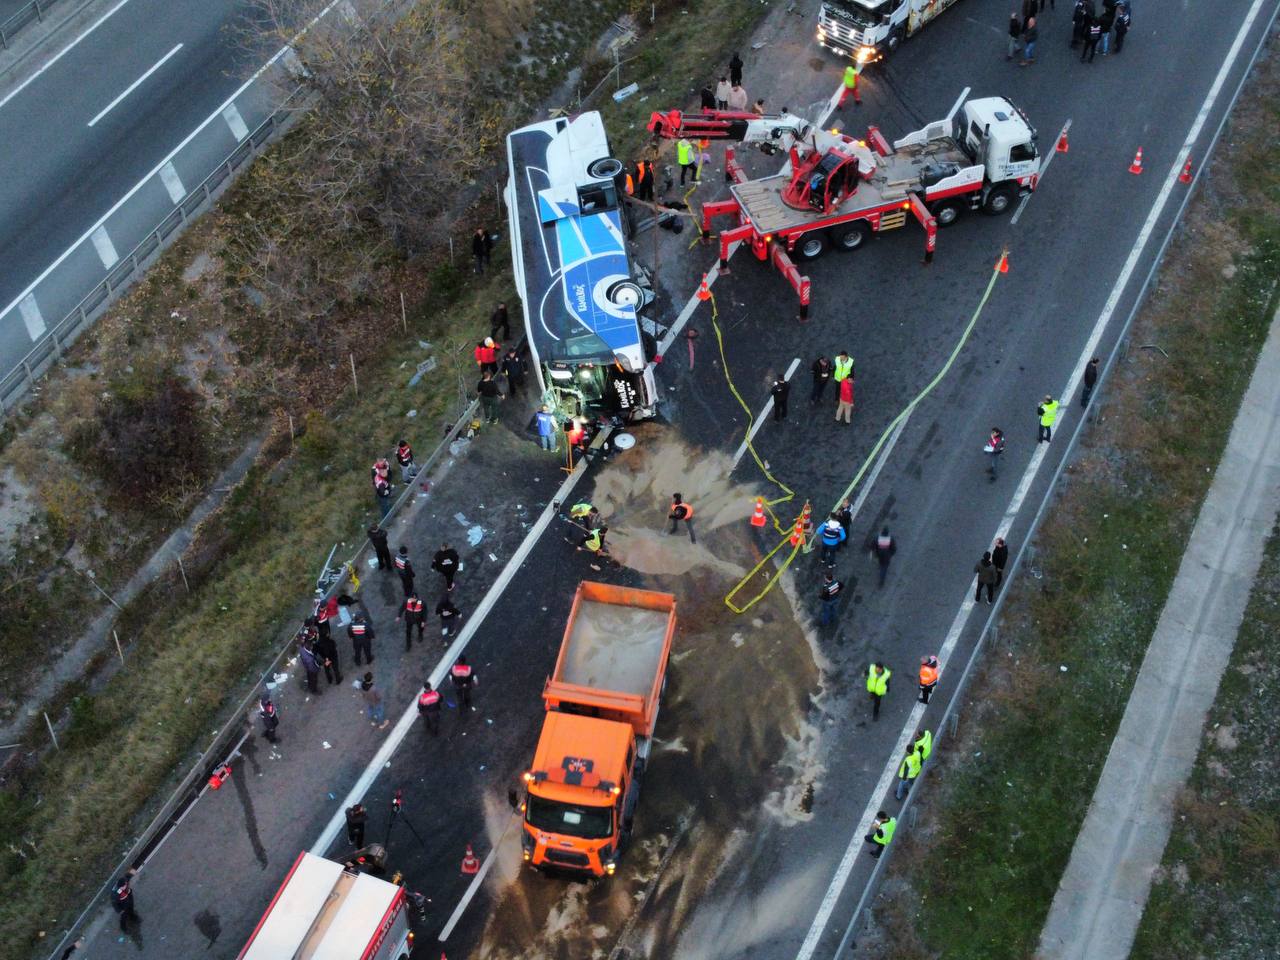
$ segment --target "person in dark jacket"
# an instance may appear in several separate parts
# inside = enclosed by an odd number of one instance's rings
[[[259,714],[264,726],[263,737],[274,745],[278,742],[277,730],[279,726],[279,717],[276,709],[268,694],[263,693],[260,698]]]
[[[490,338],[498,342],[503,342],[511,339],[509,315],[505,303],[499,303],[490,318],[491,333]],[[498,337],[499,330],[502,335]]]
[[[879,569],[879,586],[883,588],[891,560],[896,551],[896,542],[890,534],[888,526],[883,526],[879,534],[874,540],[872,547],[872,551],[877,560]]]
[[[416,574],[406,546],[401,545],[394,561],[396,570],[401,579],[404,596],[408,597],[414,593],[414,586]]]
[[[380,524],[375,522],[367,531],[368,537],[375,550],[379,570],[388,569],[393,564],[387,541],[387,532]]]
[[[339,662],[339,656],[336,642],[329,630],[318,635],[314,643],[314,650],[326,677],[326,682],[331,685],[340,684],[343,680]]]
[[[502,361],[502,373],[506,376],[509,394],[523,393],[525,384],[525,361],[519,357],[515,349],[511,348],[507,352]]]
[[[299,658],[304,670],[306,678],[306,684],[308,691],[314,694],[319,694],[318,677],[320,670],[320,661],[314,650],[314,641],[309,637],[303,641],[299,649]]]
[[[1115,21],[1116,11],[1114,3],[1104,3],[1103,13],[1097,18],[1101,31],[1100,51],[1104,57],[1110,53],[1110,34]]]
[[[362,804],[357,803],[346,809],[345,814],[348,840],[356,850],[364,846],[365,827],[367,820],[367,811]]]
[[[449,594],[445,593],[441,597],[435,609],[436,614],[440,619],[442,637],[448,637],[455,629],[461,618],[459,610],[451,601]]]
[[[131,880],[137,873],[136,869],[130,868],[120,877],[116,881],[112,888],[111,899],[112,906],[119,916],[119,924],[122,932],[127,932],[129,922],[135,923],[141,921],[135,910],[134,897],[131,885]]]
[[[740,58],[739,53],[735,51],[729,64],[730,76],[730,82],[732,86],[740,86],[742,82],[744,64]]]
[[[1071,48],[1078,47],[1083,40],[1087,22],[1087,9],[1086,0],[1076,0],[1072,14],[1072,38],[1070,44]]]
[[[1099,366],[1100,360],[1096,356],[1090,360],[1085,369],[1083,377],[1083,387],[1080,404],[1082,408],[1087,407],[1098,378]]]
[[[1097,46],[1102,36],[1102,28],[1100,18],[1090,15],[1087,19],[1084,34],[1082,51],[1080,61],[1085,62],[1087,57],[1088,62],[1093,62]]]
[[[777,378],[773,383],[770,390],[774,403],[774,421],[780,421],[785,419],[787,415],[787,406],[789,391],[789,383],[781,378]]]
[[[1023,36],[1024,42],[1023,57],[1020,61],[1020,66],[1025,66],[1035,62],[1035,53],[1038,37],[1038,25],[1035,17],[1030,17],[1025,23]]]
[[[1127,3],[1117,6],[1114,23],[1115,43],[1114,53],[1118,54],[1122,51],[1125,37],[1131,26],[1131,15]]]
[[[993,603],[995,585],[997,580],[997,572],[992,561],[991,551],[983,552],[982,558],[974,565],[974,572],[977,576],[975,598],[975,602],[980,602],[984,586],[987,592],[987,600],[989,604]]]
[[[482,227],[477,227],[472,238],[472,249],[476,273],[483,273],[489,264],[493,247],[493,241],[487,230]]]
[[[440,549],[434,554],[431,567],[445,579],[446,589],[450,591],[454,589],[454,579],[460,565],[459,555],[448,542],[443,542]]]
[[[1007,545],[1004,539],[997,537],[991,552],[992,563],[996,571],[996,581],[995,585],[997,588],[1003,583],[1004,570],[1007,564],[1009,553]]]
[[[373,662],[372,649],[371,645],[376,635],[374,630],[364,613],[357,613],[348,628],[348,634],[353,646],[353,658],[356,665],[361,665],[363,656],[370,666]]]
[[[1017,13],[1015,12],[1010,14],[1010,20],[1008,28],[1008,35],[1006,61],[1011,61],[1018,51],[1023,30],[1022,23]]]
[[[704,86],[700,92],[700,102],[702,110],[713,110],[718,109],[714,92],[710,87]]]
[[[824,356],[820,356],[813,363],[811,367],[813,382],[810,404],[815,407],[821,401],[827,385],[832,378],[833,366],[830,359]]]
[[[498,403],[502,398],[502,394],[491,372],[485,371],[483,378],[477,385],[477,394],[480,400],[486,423],[498,423]]]

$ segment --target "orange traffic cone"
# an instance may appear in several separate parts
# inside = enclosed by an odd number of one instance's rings
[[[754,527],[764,527],[767,521],[763,506],[763,497],[757,497],[753,514],[751,518],[751,525]]]
[[[1182,172],[1179,177],[1180,183],[1188,184],[1192,182],[1191,170],[1192,168],[1192,161],[1189,156],[1186,161]]]
[[[1069,153],[1069,148],[1068,139],[1066,130],[1064,129],[1061,134],[1056,147],[1056,152],[1061,153]]]
[[[790,543],[792,547],[798,547],[804,540],[804,524],[803,515],[797,518],[792,534],[790,538]]]
[[[479,858],[474,854],[472,846],[468,843],[466,846],[466,852],[461,864],[461,872],[465,875],[475,875],[479,871],[481,864]]]
[[[1129,168],[1129,172],[1132,174],[1138,175],[1143,172],[1142,165],[1142,148],[1139,147],[1134,159]]]
[[[707,284],[707,276],[704,274],[699,288],[697,292],[697,298],[701,301],[709,300],[712,297]]]
[[[1009,272],[1007,251],[1003,252],[996,266],[999,273],[1006,274]]]
[[[814,527],[811,515],[811,505],[806,501],[802,514],[803,529],[806,539],[813,531]]]

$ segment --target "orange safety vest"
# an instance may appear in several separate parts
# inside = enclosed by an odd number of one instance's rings
[[[681,504],[673,505],[672,512],[675,513],[681,506],[685,511],[683,517],[679,518],[687,521],[692,518],[694,514],[694,510],[691,505],[686,502],[682,502]]]
[[[938,681],[938,672],[937,668],[926,664],[920,666],[919,677],[919,682],[921,687],[927,687],[936,685]]]
[[[626,194],[631,195],[634,193],[634,183],[632,173],[627,173],[625,179],[625,190]]]

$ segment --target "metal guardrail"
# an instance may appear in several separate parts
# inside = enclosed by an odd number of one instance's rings
[[[1266,48],[1280,11],[1279,6],[1261,33],[1259,42],[1212,137],[1203,152],[1203,161],[1196,170],[1193,182],[1184,195],[1121,328],[1101,374],[1085,416],[1079,418],[1066,450],[1049,481],[1040,504],[1012,561],[1005,583],[1009,584],[1019,571],[1025,555],[1034,555],[1035,549],[1031,544],[1059,488],[1061,476],[1071,462],[1089,423],[1100,415],[1101,400],[1113,369],[1128,347],[1128,339],[1135,318],[1144,305],[1153,280],[1163,263],[1170,243],[1220,139],[1227,123],[1261,53]],[[934,751],[939,753],[948,732],[955,736],[967,685],[988,641],[997,642],[997,623],[1009,591],[1006,585],[992,607],[947,706],[934,731]],[[835,960],[845,955],[879,886],[896,847],[891,842],[876,862],[848,922],[838,947],[829,955]],[[908,812],[914,817],[913,802],[922,794],[927,764],[917,783],[909,792],[899,811],[899,833],[903,832]]]
[[[170,244],[188,221],[200,215],[230,185],[235,173],[248,163],[271,139],[289,125],[296,112],[289,106],[293,95],[283,101],[267,119],[250,133],[198,186],[191,191],[68,313],[51,327],[14,369],[0,378],[0,425],[9,409],[22,399],[40,377],[62,358],[63,353],[78,337]]]
[[[0,24],[0,48],[7,49],[10,41],[17,32],[34,21],[39,21],[43,19],[44,12],[60,0],[31,0],[27,4],[11,15]]]
[[[297,628],[293,627],[276,655],[241,700],[150,823],[146,826],[123,859],[113,868],[104,884],[97,890],[57,944],[49,958],[56,960],[83,929],[86,919],[102,902],[116,878],[130,868],[141,868],[200,798],[214,769],[233,755],[252,732],[251,712],[266,682],[272,679],[294,650]],[[452,442],[465,434],[466,427],[475,416],[479,405],[479,399],[472,399],[453,423],[444,437],[420,466],[414,480],[405,485],[381,523],[385,524],[395,517],[413,497],[418,478],[424,478],[447,452]],[[366,538],[337,569],[344,571],[320,594],[325,601],[344,587],[348,579],[347,568],[355,569],[355,563],[371,544]],[[321,578],[333,567],[327,562]]]

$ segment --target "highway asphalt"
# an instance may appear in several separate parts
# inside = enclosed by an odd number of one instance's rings
[[[241,84],[253,61],[235,36],[249,5],[243,0],[119,0],[102,6],[103,19],[95,19],[54,41],[75,46],[0,101],[0,141],[6,144],[0,183],[0,306],[1,312],[182,141]],[[157,182],[118,214],[119,222],[106,225],[117,255],[124,256],[174,204]],[[207,132],[205,140],[174,161],[179,183],[188,190],[199,184],[217,162],[234,148],[238,138],[228,130]],[[40,307],[49,326],[79,301],[102,275],[105,262],[92,244],[77,253],[85,259],[86,283],[41,293]],[[0,339],[0,365],[5,371],[31,348],[32,339],[17,310],[4,316]]]
[[[809,323],[796,324],[794,296],[780,277],[741,252],[713,287],[734,383],[755,411],[762,407],[771,377],[801,357],[787,421],[765,424],[756,444],[776,475],[799,494],[823,510],[846,487],[886,427],[945,363],[1007,243],[1011,264],[954,367],[915,411],[874,482],[836,569],[848,586],[836,629],[801,636],[779,592],[742,619],[729,616],[721,601],[727,570],[755,562],[744,521],[700,534],[710,552],[682,574],[693,548],[670,543],[646,571],[592,571],[553,528],[539,541],[466,650],[481,678],[474,715],[448,711],[439,740],[413,729],[367,792],[372,839],[387,836],[392,791],[404,790],[406,821],[391,828],[392,865],[432,899],[418,942],[428,955],[484,956],[829,960],[871,866],[860,844],[861,821],[912,713],[918,657],[954,644],[924,724],[937,722],[988,609],[984,603],[962,620],[975,560],[1004,526],[1016,552],[1079,415],[1078,396],[1066,396],[1055,442],[1035,445],[1036,401],[1070,383],[1084,353],[1109,351],[1181,198],[1169,174],[1212,89],[1220,94],[1192,148],[1195,163],[1276,5],[1274,0],[1224,0],[1215,18],[1190,21],[1170,4],[1141,3],[1123,54],[1082,65],[1068,46],[1069,4],[1042,18],[1039,64],[1023,68],[1004,61],[1005,2],[967,0],[863,78],[863,107],[842,114],[849,129],[876,122],[891,139],[945,114],[962,87],[1013,97],[1040,130],[1043,152],[1071,118],[1070,153],[1060,154],[1017,222],[974,215],[940,234],[935,262],[922,267],[923,235],[912,222],[854,255],[830,254],[804,268],[815,285]],[[584,886],[496,869],[442,945],[435,939],[469,885],[457,867],[467,841],[485,856],[507,822],[505,795],[530,759],[539,728],[538,693],[554,659],[574,583],[585,576],[674,590],[680,596],[682,624],[634,848],[613,880]],[[302,763],[327,767],[329,795],[290,796],[283,773],[246,778],[244,789],[271,807],[277,829],[263,832],[249,805],[203,801],[139,876],[139,890],[151,910],[146,953],[194,947],[211,911],[222,918],[209,957],[234,956],[294,856],[341,803],[356,756],[315,751]],[[592,476],[574,496],[613,498],[620,541],[642,542],[661,521],[661,497],[646,450],[671,457],[681,483],[737,448],[748,421],[727,390],[706,305],[689,322],[699,335],[692,367],[684,343],[668,352],[658,372],[669,424],[642,428],[640,447]],[[491,562],[505,561],[519,536],[521,511],[545,502],[551,474],[539,467],[521,488],[522,455],[485,453],[486,434],[432,496],[442,498],[403,529],[419,559],[441,535],[458,536],[453,504],[508,514]],[[839,66],[812,44],[812,1],[804,19],[775,9],[756,38],[768,44],[746,58],[746,88],[776,106],[820,102],[836,89]],[[664,322],[671,322],[715,259],[685,234],[658,237]],[[857,408],[852,428],[833,422],[833,395],[815,412],[808,407],[808,362],[846,347],[857,361]],[[900,543],[885,588],[875,587],[875,565],[856,546],[886,522]],[[871,723],[862,680],[869,659],[887,661],[897,674],[879,721]],[[1010,444],[999,480],[989,481],[980,447],[992,425],[1004,427]],[[800,607],[814,615],[821,568],[811,554],[793,567]],[[372,575],[368,601],[386,619],[399,597],[390,575]],[[744,503],[752,490],[775,495],[748,456],[732,475]],[[390,718],[412,702],[413,670],[396,676]],[[1249,13],[1258,16],[1232,69],[1219,73]],[[140,949],[101,932],[103,956],[134,956]],[[857,854],[846,885],[831,884],[850,845]],[[206,847],[218,844],[223,870],[200,870]],[[1134,177],[1126,168],[1141,145],[1148,172]],[[812,793],[798,804],[777,800],[793,786]],[[375,619],[389,646],[397,643],[394,624]],[[485,564],[490,533],[467,562]],[[711,178],[698,196],[708,200],[724,189]],[[779,740],[799,729],[810,732],[789,749]],[[650,261],[654,242],[645,234],[637,254]],[[777,169],[751,156],[752,170]]]

